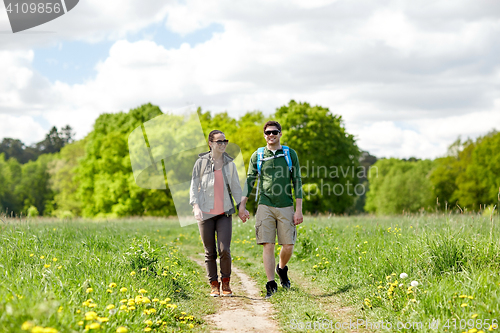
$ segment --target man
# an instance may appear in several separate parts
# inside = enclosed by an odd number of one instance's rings
[[[290,281],[287,274],[288,270],[287,264],[292,255],[297,233],[295,226],[303,222],[302,205],[302,187],[298,157],[295,151],[286,147],[282,147],[280,143],[281,134],[281,125],[275,121],[268,121],[264,126],[264,137],[268,145],[254,152],[250,161],[247,179],[239,209],[239,215],[244,223],[249,215],[246,209],[246,203],[257,179],[258,179],[258,207],[256,215],[256,242],[263,245],[263,261],[268,281],[266,285],[266,299],[278,290],[275,280],[275,269],[283,288],[290,288]],[[276,234],[278,238],[278,243],[283,246],[280,252],[278,264],[275,268],[275,246]],[[296,200],[296,211],[293,206],[292,183]]]

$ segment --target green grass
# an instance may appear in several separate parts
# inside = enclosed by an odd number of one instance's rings
[[[109,222],[76,221],[68,222],[55,221],[43,222],[11,222],[2,224],[0,244],[0,332],[19,332],[22,327],[33,332],[82,332],[98,325],[101,332],[116,332],[119,327],[126,327],[129,332],[139,332],[149,327],[156,331],[167,332],[184,330],[207,331],[202,315],[215,312],[215,304],[203,291],[204,285],[201,278],[204,270],[181,254],[175,243],[180,226],[167,220],[132,220]]]
[[[326,319],[340,322],[361,319],[371,322],[383,321],[392,323],[394,331],[416,332],[427,331],[463,332],[500,318],[500,230],[496,222],[476,215],[422,216],[406,216],[376,217],[371,216],[319,218],[308,217],[298,229],[298,240],[289,268],[295,277],[290,291],[280,289],[270,300],[275,306],[277,318],[283,331],[296,332],[290,322],[312,322]],[[109,321],[100,323],[102,332],[116,332],[117,327],[124,326],[131,332],[144,331],[147,318],[153,321],[152,328],[157,331],[208,331],[202,317],[217,310],[217,302],[207,296],[208,287],[204,270],[187,258],[203,251],[197,227],[193,225],[183,228],[167,220],[136,220],[106,222],[75,221],[69,222],[58,221],[2,224],[0,243],[0,332],[17,332],[26,321],[41,327],[52,327],[61,332],[83,332],[86,326],[99,321],[93,320],[84,321],[85,313],[94,310],[99,317],[107,317]],[[255,279],[263,292],[266,280],[262,262],[262,248],[255,244],[254,219],[245,224],[233,219],[232,261]],[[146,297],[162,300],[170,297],[168,304],[176,304],[176,308],[158,302],[136,305],[136,310],[118,311],[120,299],[137,297],[140,288],[147,290]],[[398,323],[422,323],[422,328],[396,329]],[[334,311],[342,306],[353,310],[348,318]],[[439,319],[439,329],[429,329],[429,323]],[[328,307],[321,301],[323,297],[337,302]],[[143,309],[156,308],[156,313],[146,315]],[[114,311],[106,310],[108,303],[115,306]],[[410,288],[411,281],[418,281],[418,286]],[[129,289],[123,294],[118,291],[122,287]],[[406,273],[408,277],[401,280],[400,273]],[[110,288],[110,283],[116,283],[118,287]],[[88,304],[97,304],[96,308],[89,308]],[[92,302],[83,305],[91,297]]]

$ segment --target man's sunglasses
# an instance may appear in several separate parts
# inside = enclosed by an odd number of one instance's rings
[[[270,134],[277,135],[281,132],[278,130],[267,130],[269,131],[265,131],[263,132],[267,135],[272,135]]]
[[[228,140],[220,140],[216,141],[211,141],[217,143],[217,145],[221,146],[222,144],[226,145],[228,144]]]

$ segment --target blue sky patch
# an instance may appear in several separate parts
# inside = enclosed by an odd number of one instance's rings
[[[88,80],[93,79],[97,73],[95,67],[99,61],[103,61],[108,57],[110,48],[116,41],[104,41],[96,43],[91,43],[80,41],[61,41],[56,44],[49,47],[34,49],[34,55],[33,67],[52,82],[59,81],[71,84],[81,84]],[[212,38],[214,33],[219,33],[224,31],[224,27],[220,24],[214,23],[205,28],[184,36],[170,31],[166,29],[163,23],[159,23],[150,26],[136,33],[128,35],[126,39],[130,42],[134,42],[145,39],[154,41],[167,49],[179,48],[181,44],[187,43],[193,46],[207,41]]]

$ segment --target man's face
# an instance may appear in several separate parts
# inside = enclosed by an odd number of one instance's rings
[[[267,143],[271,145],[278,143],[279,143],[282,134],[278,129],[276,126],[268,126],[264,132],[264,136],[265,138]]]

